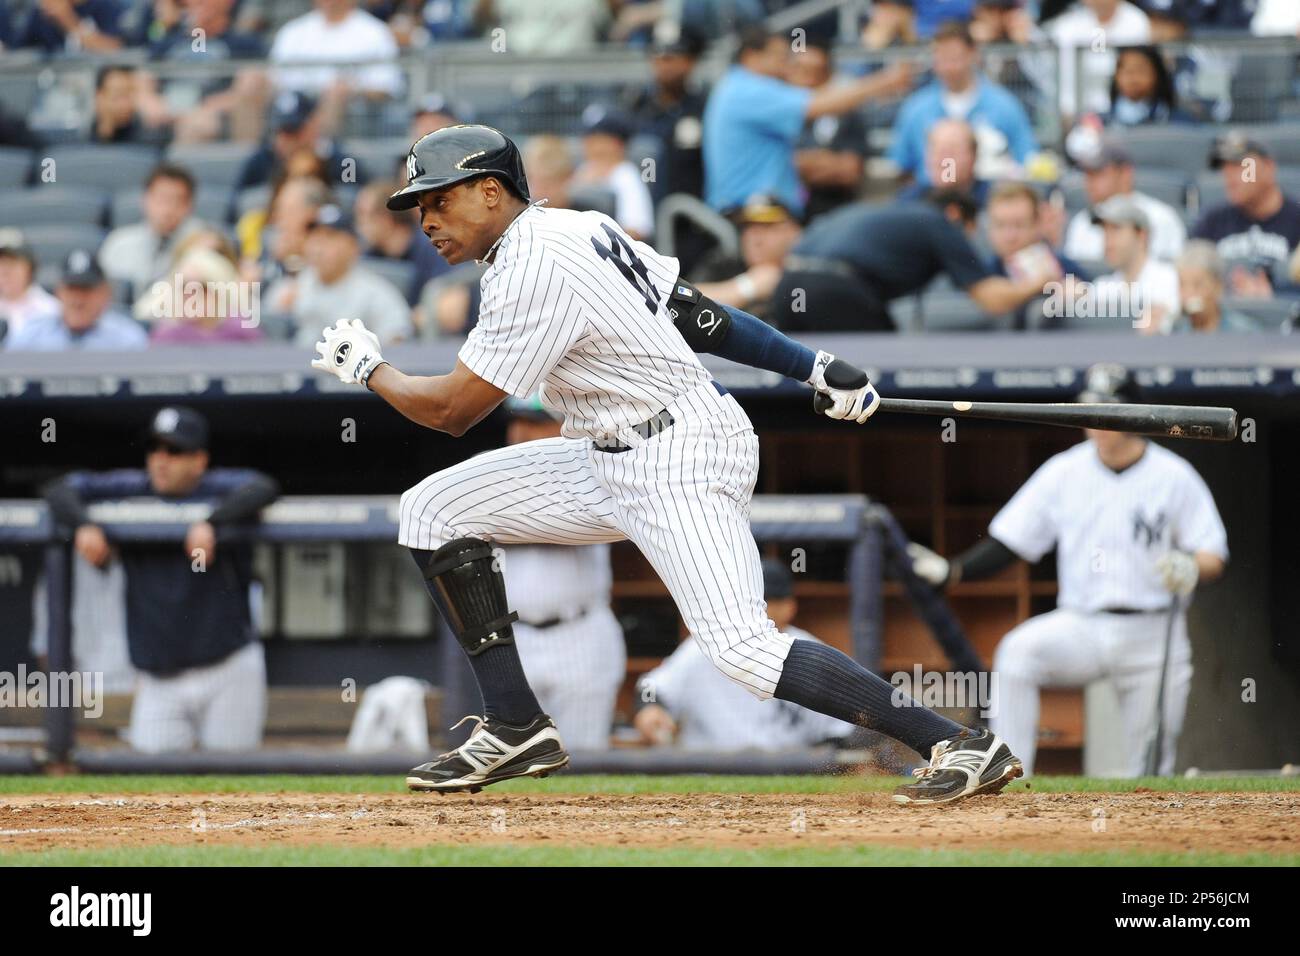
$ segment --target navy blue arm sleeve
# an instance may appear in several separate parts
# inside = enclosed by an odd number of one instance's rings
[[[812,375],[816,353],[807,347],[789,338],[779,331],[751,314],[727,305],[721,306],[731,318],[731,324],[723,341],[712,350],[714,354],[751,367],[772,371],[805,383]]]

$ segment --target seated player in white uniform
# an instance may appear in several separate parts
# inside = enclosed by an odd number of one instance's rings
[[[989,537],[950,561],[917,544],[909,548],[917,575],[939,586],[993,574],[1018,557],[1034,563],[1056,547],[1059,584],[1057,609],[1025,621],[1002,638],[995,653],[991,727],[1023,760],[1026,775],[1032,771],[1037,739],[1040,687],[1078,687],[1102,678],[1112,678],[1119,697],[1131,776],[1142,775],[1156,733],[1156,706],[1164,669],[1164,717],[1159,774],[1172,773],[1192,674],[1185,610],[1194,587],[1222,576],[1228,556],[1226,533],[1207,484],[1186,460],[1138,435],[1085,429],[1088,440],[1048,459],[990,522]],[[1123,366],[1093,366],[1080,402],[1136,402],[1136,387]]]
[[[622,630],[610,606],[612,579],[608,544],[573,546],[534,544],[503,547],[500,566],[518,618],[512,627],[521,663],[541,706],[564,731],[566,743],[577,750],[600,750],[608,748],[618,692],[626,675],[626,647]],[[503,406],[511,417],[506,429],[508,445],[560,436],[560,420],[533,396],[528,399],[509,398]]]
[[[638,707],[633,722],[645,742],[654,745],[674,744],[684,749],[724,751],[747,750],[777,751],[805,747],[848,737],[857,729],[854,725],[779,699],[760,700],[726,678],[711,662],[695,640],[688,636],[666,660],[642,677],[637,686]],[[798,610],[790,570],[779,560],[765,559],[762,564],[767,613],[780,630],[797,640],[819,640],[811,634],[791,624]]]

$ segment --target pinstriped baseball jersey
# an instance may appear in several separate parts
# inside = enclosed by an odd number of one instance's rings
[[[1168,606],[1170,597],[1156,569],[1156,560],[1173,548],[1190,552],[1205,550],[1225,559],[1228,555],[1226,533],[1207,485],[1187,460],[1150,441],[1141,459],[1118,474],[1103,465],[1092,442],[1085,441],[1045,461],[992,520],[989,533],[1026,560],[1037,561],[1055,545],[1058,549],[1059,607],[1091,612],[1110,607],[1157,609]]]
[[[651,418],[677,398],[710,381],[710,376],[675,327],[667,310],[667,296],[678,276],[678,262],[629,237],[611,218],[599,213],[532,206],[520,214],[498,240],[493,262],[482,277],[480,315],[458,358],[479,377],[520,398],[538,390],[543,405],[564,415],[563,436],[627,441],[624,431]]]

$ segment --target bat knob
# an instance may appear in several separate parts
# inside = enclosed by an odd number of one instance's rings
[[[815,413],[822,414],[833,406],[833,400],[827,395],[821,392],[814,392],[813,403]]]

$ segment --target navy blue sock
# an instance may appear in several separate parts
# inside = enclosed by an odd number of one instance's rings
[[[479,653],[467,657],[483,697],[486,718],[500,720],[508,724],[518,726],[526,725],[542,713],[542,709],[528,682],[517,652],[516,645],[512,642],[503,644],[496,644]],[[410,549],[413,556],[422,573],[434,552],[426,550]],[[442,609],[436,590],[430,580],[423,578],[426,588],[441,613]]]
[[[909,707],[895,702],[896,688],[869,671],[838,650],[813,640],[794,640],[773,696],[897,739],[928,759],[934,743],[957,736],[965,728],[908,698]]]

